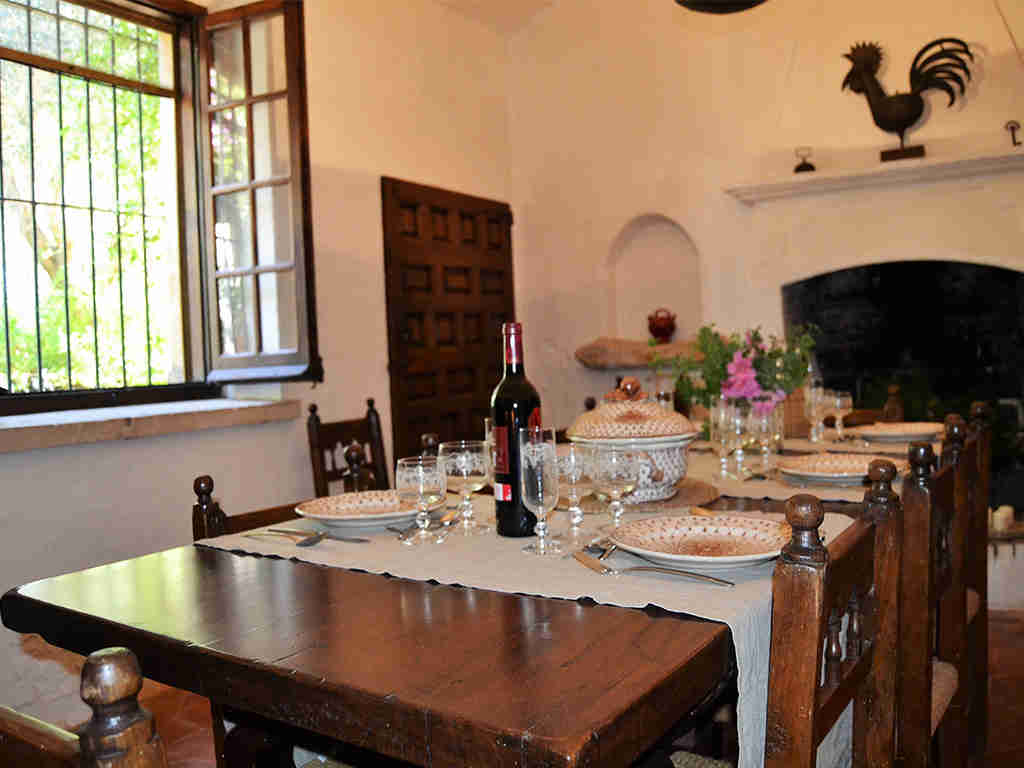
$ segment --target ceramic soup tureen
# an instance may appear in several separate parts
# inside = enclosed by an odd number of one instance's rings
[[[623,499],[626,503],[640,503],[671,498],[677,491],[677,483],[685,476],[687,467],[687,448],[699,435],[691,422],[682,414],[668,410],[645,394],[634,377],[626,377],[617,389],[606,395],[599,406],[580,415],[567,431],[568,438],[574,442],[593,446],[598,449],[605,447],[629,448],[641,454],[643,460],[640,477],[635,490]]]

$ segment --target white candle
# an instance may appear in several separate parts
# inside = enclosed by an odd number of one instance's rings
[[[1004,531],[1009,529],[1012,525],[1014,521],[1014,508],[1008,505],[1002,505],[993,512],[993,521],[992,526],[995,531]]]

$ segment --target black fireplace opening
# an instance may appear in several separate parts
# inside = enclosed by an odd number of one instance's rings
[[[897,261],[838,270],[782,286],[785,327],[812,325],[818,330],[815,359],[826,387],[851,390],[857,408],[882,408],[889,384],[899,384],[907,420],[941,420],[947,412],[967,413],[972,400],[987,400],[996,411],[994,503],[1012,503],[1024,512],[1024,423],[1024,280],[1024,273],[999,267],[952,261]]]

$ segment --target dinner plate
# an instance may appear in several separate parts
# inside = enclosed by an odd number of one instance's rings
[[[862,484],[867,480],[869,465],[874,459],[883,459],[895,463],[899,473],[905,468],[905,462],[887,457],[864,454],[809,454],[807,455],[782,457],[778,459],[778,469],[783,478],[801,484],[849,485],[854,486]]]
[[[923,440],[935,440],[944,433],[944,424],[936,422],[895,422],[889,423],[882,422],[874,424],[848,428],[843,431],[871,442],[899,443]]]
[[[297,505],[295,509],[296,513],[331,528],[338,529],[365,530],[412,522],[417,514],[416,508],[402,503],[396,490],[354,492],[313,499]],[[433,508],[438,509],[446,503],[444,499]]]
[[[791,537],[791,529],[787,523],[774,520],[717,515],[713,517],[695,516],[661,517],[630,521],[615,529],[610,535],[611,540],[622,550],[628,551],[660,564],[683,567],[697,571],[717,571],[751,566],[774,558]]]

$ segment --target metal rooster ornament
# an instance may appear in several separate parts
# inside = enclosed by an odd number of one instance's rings
[[[882,48],[876,43],[858,43],[845,56],[853,65],[841,84],[843,89],[848,87],[855,93],[865,95],[875,124],[884,131],[898,134],[900,138],[900,149],[883,151],[880,158],[884,161],[924,156],[924,146],[905,147],[905,132],[921,118],[924,110],[924,101],[921,94],[928,90],[941,90],[949,96],[948,106],[952,106],[957,96],[957,87],[962,98],[966,86],[964,78],[970,80],[971,74],[966,60],[973,61],[974,57],[964,40],[949,37],[934,40],[923,47],[916,55],[910,69],[910,92],[887,95],[876,78],[883,56]]]

